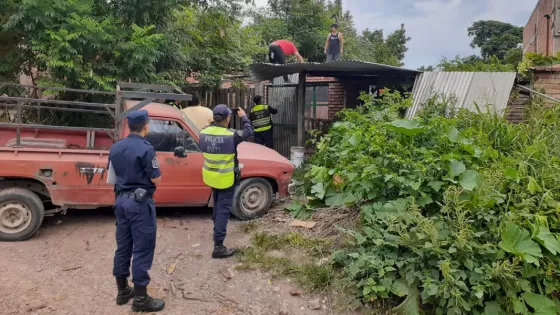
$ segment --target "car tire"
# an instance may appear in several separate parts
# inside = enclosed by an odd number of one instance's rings
[[[0,191],[0,241],[6,241],[10,242],[26,240],[34,235],[40,227],[44,218],[44,206],[40,198],[33,192],[29,190],[21,188],[9,188]]]
[[[273,200],[273,190],[271,185],[265,178],[248,178],[241,181],[241,182],[237,187],[234,196],[232,214],[237,218],[244,221],[259,218],[267,213]]]

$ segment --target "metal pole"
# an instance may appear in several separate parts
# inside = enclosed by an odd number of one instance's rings
[[[517,87],[524,90],[535,94],[550,100],[555,102],[560,103],[560,99],[557,99],[550,96],[536,91],[527,87],[521,85],[517,85]]]
[[[16,146],[20,146],[21,144],[21,130],[19,126],[20,125],[22,124],[22,107],[23,103],[20,101],[16,104],[18,104],[16,111],[16,117],[18,126],[16,130]]]
[[[305,119],[304,120],[305,112],[305,104],[306,76],[305,72],[300,72],[297,89],[297,106],[297,132],[298,146],[303,147],[304,145],[304,135],[305,125],[304,127]]]

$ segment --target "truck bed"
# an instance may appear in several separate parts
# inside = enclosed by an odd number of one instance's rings
[[[17,127],[0,127],[0,147],[5,148],[13,148],[17,147],[41,149],[65,149],[84,150],[88,149],[101,150],[109,150],[114,141],[106,132],[100,131],[93,131],[89,132],[66,129],[41,129],[21,128],[19,147],[16,142],[17,136]],[[93,144],[88,145],[88,142]]]

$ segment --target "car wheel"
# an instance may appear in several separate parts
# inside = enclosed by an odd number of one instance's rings
[[[33,236],[40,227],[44,217],[44,206],[40,198],[33,192],[29,190],[21,188],[9,188],[0,191],[0,241],[20,241],[25,240]]]
[[[267,213],[272,202],[273,196],[273,190],[271,184],[266,179],[260,178],[249,178],[241,181],[240,185],[236,188],[232,212],[234,216],[241,220],[251,220],[262,216]]]

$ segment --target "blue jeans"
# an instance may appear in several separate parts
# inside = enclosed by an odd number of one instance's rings
[[[116,227],[116,234],[117,248],[115,253],[113,275],[118,278],[126,278],[130,276],[131,257],[133,258],[132,265],[132,282],[138,286],[148,286],[150,279],[148,272],[152,265],[156,241],[156,233],[157,227],[155,202],[151,198],[138,203],[133,197],[127,197],[121,196],[116,199],[115,205]]]
[[[327,62],[336,61],[340,59],[341,54],[339,53],[328,53],[327,56]]]
[[[226,237],[227,231],[227,225],[231,214],[233,203],[233,199],[236,185],[235,185],[227,189],[213,189],[214,206],[213,209],[214,233],[214,241],[224,241]]]

